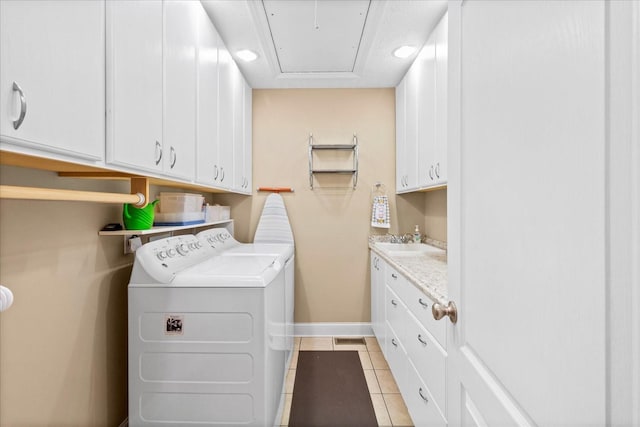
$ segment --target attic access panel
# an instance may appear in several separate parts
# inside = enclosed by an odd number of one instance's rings
[[[269,26],[281,73],[353,72],[371,1],[367,0],[263,0],[262,2]]]

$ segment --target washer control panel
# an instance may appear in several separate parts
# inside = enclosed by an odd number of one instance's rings
[[[203,261],[213,255],[211,247],[204,244],[195,235],[181,235],[157,240],[148,243],[144,245],[135,252],[136,256],[134,264],[134,271],[131,278],[137,273],[143,277],[141,270],[159,283],[170,283],[177,272]]]
[[[200,241],[209,246],[217,251],[222,251],[231,248],[241,244],[236,240],[233,237],[226,228],[215,228],[203,231],[197,234],[197,238],[201,240]]]

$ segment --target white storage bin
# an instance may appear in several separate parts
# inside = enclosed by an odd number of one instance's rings
[[[197,194],[165,192],[160,193],[159,213],[172,213],[195,212],[201,212],[204,200],[204,196]]]
[[[205,209],[205,219],[207,222],[227,220],[230,219],[230,206],[223,206],[217,205],[211,206],[207,205]]]
[[[187,212],[165,213],[156,213],[154,219],[154,224],[162,226],[163,225],[188,225],[202,223],[204,222],[204,211],[198,212]]]

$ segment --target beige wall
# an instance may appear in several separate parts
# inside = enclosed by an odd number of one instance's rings
[[[423,192],[395,197],[395,89],[295,89],[291,90],[253,90],[253,186],[282,186],[295,188],[294,194],[283,194],[296,241],[296,322],[370,322],[369,263],[367,241],[369,234],[402,233],[412,232],[416,223],[423,230],[442,226],[437,220],[443,211],[436,206],[442,200]],[[313,191],[309,188],[308,161],[308,134],[313,133],[316,144],[350,143],[354,131],[358,134],[360,151],[358,184],[355,190],[348,188],[349,177],[317,180]],[[253,198],[231,195],[214,195],[215,202],[232,205],[232,215],[236,220],[236,236],[243,241],[251,241],[267,194],[258,192]],[[370,228],[371,192],[376,182],[383,182],[390,198],[392,228],[388,230]],[[441,237],[446,235],[446,220],[443,232],[434,232]],[[347,188],[325,188],[345,184]],[[425,216],[429,203],[431,215]]]
[[[120,206],[72,202],[28,201],[2,199],[0,203],[0,282],[12,290],[15,298],[13,306],[0,315],[0,426],[117,426],[126,418],[127,328],[126,289],[131,269],[132,256],[123,254],[122,238],[97,236],[97,231],[107,223],[119,221],[121,210]],[[0,166],[0,180],[2,184],[120,192],[129,191],[119,182],[99,182],[58,178],[54,173]]]

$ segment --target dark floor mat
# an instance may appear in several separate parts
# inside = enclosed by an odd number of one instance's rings
[[[357,351],[300,351],[297,365],[289,427],[377,427],[377,423],[373,406],[359,356]]]

